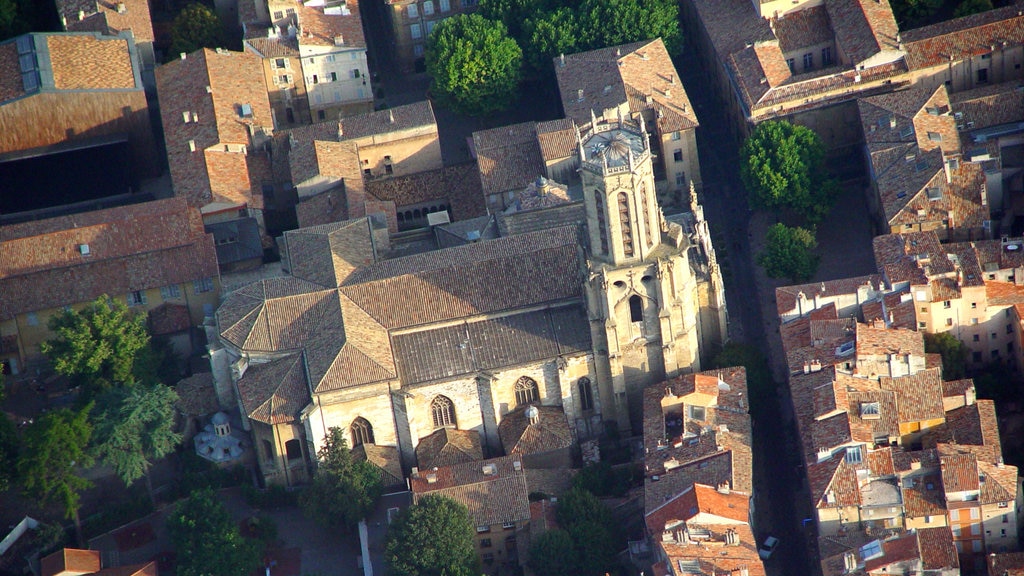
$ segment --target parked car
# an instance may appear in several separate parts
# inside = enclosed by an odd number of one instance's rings
[[[762,560],[768,560],[773,554],[779,543],[779,539],[773,536],[768,536],[757,552]]]

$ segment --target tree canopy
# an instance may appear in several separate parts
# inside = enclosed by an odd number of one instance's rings
[[[431,87],[432,96],[442,105],[459,113],[476,116],[489,114],[506,108],[515,101],[521,72],[522,50],[508,34],[505,26],[500,22],[488,20],[478,14],[461,14],[444,19],[435,27],[428,40],[426,50],[426,69],[432,80]]]
[[[14,479],[20,442],[14,422],[4,415],[0,415],[0,493],[9,489]],[[2,403],[5,395],[4,378],[0,372],[0,403]]]
[[[67,517],[74,520],[80,541],[81,539],[80,521],[78,514],[80,503],[80,492],[92,485],[90,481],[78,475],[75,469],[91,466],[92,460],[87,450],[93,430],[87,416],[92,406],[88,406],[76,412],[66,409],[59,410],[43,415],[26,429],[18,462],[18,474],[26,493],[46,504],[57,502],[61,505]]]
[[[196,3],[191,3],[182,10],[174,20],[171,35],[171,41],[167,57],[169,61],[179,57],[179,53],[190,53],[201,48],[216,48],[224,45],[224,39],[223,28],[219,19],[215,12],[204,4]]]
[[[954,17],[962,17],[994,9],[993,4],[991,0],[963,0],[957,7],[954,13]]]
[[[967,347],[949,332],[932,334],[924,333],[925,353],[938,353],[942,356],[943,380],[954,380],[966,378],[967,362],[969,351]]]
[[[536,576],[576,576],[579,561],[574,540],[567,531],[560,529],[555,529],[544,532],[534,540],[530,548],[529,566]]]
[[[166,457],[181,441],[181,435],[173,431],[175,415],[174,403],[179,399],[175,391],[161,384],[149,385],[140,384],[133,386],[112,389],[98,399],[95,412],[96,440],[95,452],[101,461],[110,466],[127,486],[144,476],[151,501],[156,504],[149,476],[150,467],[153,461]]]
[[[69,376],[73,384],[82,386],[87,398],[94,393],[132,380],[133,371],[137,354],[149,344],[149,336],[142,316],[134,314],[123,304],[102,296],[79,311],[68,309],[50,319],[49,327],[56,337],[40,345],[42,353],[48,357],[57,373]]]
[[[225,507],[210,488],[193,493],[188,499],[180,502],[167,519],[167,528],[177,556],[177,576],[237,576],[251,573],[260,565],[262,549],[258,541],[245,539]]]
[[[746,378],[748,394],[751,399],[751,409],[767,407],[775,395],[775,384],[765,356],[757,347],[732,341],[725,344],[723,348],[712,360],[712,368],[725,368],[737,366],[742,366],[746,368]]]
[[[608,509],[591,492],[575,487],[566,492],[560,499],[556,514],[560,526],[567,531],[574,545],[577,562],[574,573],[583,576],[601,576],[613,570],[616,562],[615,554],[618,549],[614,529],[615,524]]]
[[[435,495],[427,495],[400,514],[390,527],[385,545],[385,559],[393,576],[475,576],[480,573],[478,560],[475,549],[475,530],[474,523],[466,507],[446,497]]]
[[[355,526],[372,511],[382,493],[382,480],[371,463],[353,458],[343,431],[335,427],[330,429],[324,445],[318,453],[318,467],[309,486],[301,493],[299,501],[306,515],[324,526],[340,526],[350,528]]]
[[[772,278],[786,278],[795,283],[805,282],[813,276],[817,269],[819,258],[811,252],[817,245],[813,232],[799,227],[789,227],[779,223],[769,227],[765,241],[765,249],[757,255],[756,260],[759,265],[763,266],[767,275]]]
[[[830,210],[838,189],[837,183],[826,176],[824,165],[825,152],[818,135],[808,128],[783,121],[768,121],[758,125],[742,146],[740,172],[742,181],[750,194],[752,206],[777,212],[789,208],[812,223],[819,222]]]

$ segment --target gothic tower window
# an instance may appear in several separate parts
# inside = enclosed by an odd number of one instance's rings
[[[651,228],[651,216],[649,211],[646,184],[641,184],[641,198],[642,208],[645,226],[646,242],[648,247],[653,247],[653,238]]]
[[[539,389],[536,381],[529,377],[523,376],[516,381],[515,388],[516,406],[522,406],[537,401],[539,397]]]
[[[641,297],[637,295],[634,295],[629,298],[629,303],[631,322],[643,322],[643,303]]]
[[[582,377],[577,381],[580,398],[581,409],[585,411],[593,410],[594,406],[593,399],[593,393],[590,379],[586,377]]]
[[[434,429],[449,427],[453,428],[457,427],[453,402],[445,396],[439,395],[434,398],[431,403],[431,407]]]
[[[602,254],[608,254],[608,240],[602,196],[600,195],[600,191],[595,192],[595,202],[598,227]]]
[[[624,254],[628,257],[633,256],[634,250],[630,212],[627,193],[621,192],[618,196],[618,202],[620,221],[620,225]]]
[[[353,422],[350,428],[351,432],[353,448],[362,444],[373,444],[374,440],[372,426],[366,419],[358,416]]]
[[[292,439],[285,442],[286,456],[289,461],[301,459],[302,455],[301,445],[299,439]]]

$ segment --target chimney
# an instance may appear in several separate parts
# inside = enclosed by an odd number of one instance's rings
[[[560,60],[560,67],[564,67],[565,65],[565,57],[564,53],[561,53],[559,58]]]
[[[525,410],[525,415],[529,421],[530,425],[535,425],[539,424],[539,409],[535,406],[530,406]]]
[[[437,482],[437,476],[435,472],[430,472],[426,474],[426,479],[428,484],[433,484]]]
[[[395,122],[394,113],[393,115],[393,110],[389,109],[388,114],[389,112],[389,123],[394,124]]]
[[[344,39],[342,34],[339,34],[334,37],[334,45],[337,46],[343,46],[344,44]]]
[[[127,8],[125,2],[118,2],[116,5],[116,9],[119,14],[124,14],[127,12]]]
[[[806,362],[805,362],[803,366],[803,373],[805,374],[809,374],[810,372],[810,363]]]
[[[187,58],[187,53],[183,52],[182,51],[179,55],[180,59],[182,60],[186,60]]]
[[[976,388],[972,385],[967,388],[964,393],[965,401],[965,405],[970,406],[975,404],[976,400]]]
[[[411,470],[411,477],[414,478],[419,478],[419,471],[418,467],[412,467]]]
[[[85,16],[85,12],[82,10],[81,9],[78,13],[78,20],[80,21],[84,20]]]
[[[811,362],[809,367],[811,372],[816,372],[821,371],[822,367],[822,365],[820,361],[816,359]]]
[[[723,482],[723,483],[717,486],[717,490],[719,493],[727,495],[730,494],[730,487],[728,483],[729,482]]]
[[[66,31],[67,27],[67,18],[63,15],[62,14],[61,19],[62,26]]]

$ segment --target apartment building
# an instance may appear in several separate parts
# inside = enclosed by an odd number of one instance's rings
[[[731,571],[746,568],[750,575],[765,574],[750,524],[750,505],[752,488],[751,427],[747,401],[746,372],[744,368],[727,368],[684,375],[645,388],[643,398],[645,489],[645,523],[655,557],[654,574],[697,574],[714,561],[718,569]]]
[[[385,0],[385,7],[392,30],[392,58],[402,73],[421,72],[425,71],[424,57],[427,38],[437,23],[450,16],[475,11],[479,0]]]
[[[699,122],[670,57],[661,38],[652,41],[642,42],[556,57],[554,64],[565,117],[580,125],[590,122],[592,113],[599,115],[615,109],[624,116],[635,119],[642,117],[649,128],[653,147],[661,161],[655,164],[655,181],[661,202],[684,202],[691,183],[699,190],[702,185],[695,135]]]
[[[26,365],[41,359],[39,344],[53,336],[48,327],[49,319],[68,308],[80,308],[105,294],[139,312],[151,315],[174,311],[174,322],[166,332],[186,332],[212,314],[219,299],[219,276],[213,236],[205,233],[198,210],[188,207],[183,199],[175,198],[0,227],[0,310],[0,359],[6,372],[20,373]]]
[[[253,53],[262,59],[264,76],[275,130],[291,128],[301,125],[310,124],[312,120],[298,45],[294,30],[286,30],[283,37],[276,27],[264,28],[253,25],[246,27],[246,37],[243,42],[245,50]]]
[[[991,305],[986,284],[1003,285],[990,261],[991,281],[978,262],[993,257],[978,247],[993,241],[941,245],[934,231],[877,237],[875,246],[880,275],[783,288],[777,291],[784,348],[790,369],[790,383],[811,493],[816,507],[822,568],[825,574],[882,574],[878,562],[945,574],[984,569],[985,553],[1013,550],[1016,544],[1017,468],[1003,464],[994,403],[977,399],[971,380],[942,381],[939,355],[925,355],[922,332],[954,331],[972,349],[975,362],[984,352],[997,354],[1005,339],[1018,339],[1015,320],[1006,335],[1006,304]]]
[[[886,233],[902,233],[916,231],[935,231],[941,241],[990,238],[992,227],[985,170],[981,164],[966,161],[962,153],[957,124],[946,86],[941,85],[931,91],[915,88],[861,99],[857,102],[864,136],[867,161],[872,186],[868,194],[868,204],[875,217],[875,228]]]
[[[528,540],[530,513],[525,471],[519,455],[501,457],[427,469],[414,469],[409,481],[414,503],[429,495],[439,495],[448,497],[467,507],[476,527],[475,545],[485,574],[497,574],[510,565],[518,567],[520,539],[525,545]]]
[[[167,156],[174,193],[202,211],[204,222],[211,223],[247,217],[256,217],[262,234],[265,229],[263,221],[263,192],[273,187],[270,162],[262,147],[272,134],[273,121],[260,58],[250,52],[202,49],[164,64],[157,71],[157,82],[162,104],[161,113]]]
[[[1020,77],[1024,38],[1019,4],[908,31],[899,31],[888,0],[800,0],[794,1],[688,0],[680,4],[688,37],[695,39],[696,56],[713,76],[713,85],[720,99],[728,104],[729,118],[738,136],[745,136],[753,125],[771,118],[786,118],[814,129],[831,149],[859,145],[861,135],[855,123],[856,99],[915,85],[931,91],[943,83],[953,92]]]

